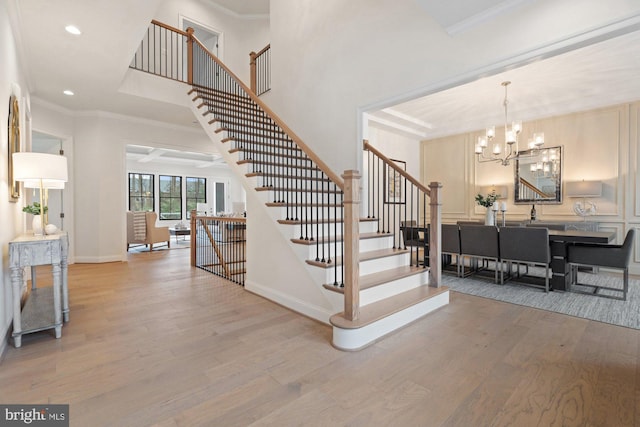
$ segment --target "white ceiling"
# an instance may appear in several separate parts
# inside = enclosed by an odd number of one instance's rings
[[[428,139],[482,129],[488,126],[504,124],[504,88],[500,85],[504,81],[511,81],[508,91],[508,103],[509,119],[526,121],[633,101],[640,100],[640,30],[628,34],[485,78],[447,90],[370,113],[374,126],[395,130],[408,136],[420,139]]]
[[[47,102],[74,112],[103,111],[193,127],[194,119],[190,110],[185,107],[123,93],[120,88],[135,50],[162,0],[133,1],[129,0],[9,0],[9,7],[18,29],[17,40],[20,55],[29,73],[27,77],[34,102]],[[379,127],[388,127],[388,123],[419,140],[479,129],[503,122],[502,102],[504,94],[500,83],[505,80],[513,81],[509,91],[510,119],[528,120],[640,99],[640,32],[636,32],[489,77],[445,91],[370,113]],[[415,0],[448,31],[463,31],[465,26],[481,25],[494,16],[535,0]],[[201,0],[227,12],[243,18],[267,14],[270,0]],[[63,28],[72,22],[84,32],[78,37],[68,34]],[[77,94],[71,98],[61,93],[67,88]],[[483,6],[471,9],[469,5]]]

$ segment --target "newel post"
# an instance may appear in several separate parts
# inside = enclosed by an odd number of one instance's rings
[[[196,249],[197,243],[196,236],[196,232],[197,210],[191,210],[190,219],[190,260],[191,266],[196,267]]]
[[[441,285],[442,253],[441,242],[441,192],[442,184],[438,182],[432,182],[429,184],[430,194],[430,222],[429,245],[429,264],[430,268],[429,275],[429,286],[434,287],[440,287]]]
[[[194,38],[193,34],[195,29],[188,27],[186,31],[187,33],[187,83],[191,85],[193,84],[193,50]]]
[[[344,180],[344,221],[343,252],[344,282],[344,317],[348,320],[354,320],[358,318],[359,314],[359,231],[360,205],[360,180],[361,176],[358,171],[352,170],[346,170],[342,176]]]
[[[255,94],[256,93],[257,85],[257,80],[256,61],[257,55],[253,50],[250,54],[250,87],[251,91]]]

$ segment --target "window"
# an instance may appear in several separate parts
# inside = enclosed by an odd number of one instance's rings
[[[154,175],[150,174],[129,173],[129,210],[134,211],[154,211]]]
[[[192,210],[196,210],[198,203],[206,203],[206,178],[186,177],[186,218],[190,220],[190,214]]]
[[[177,176],[173,176],[159,175],[159,203],[160,207],[159,212],[159,220],[178,220],[182,219],[182,196],[181,177]]]

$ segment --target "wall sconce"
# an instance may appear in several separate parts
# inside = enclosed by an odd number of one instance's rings
[[[579,216],[580,216],[586,221],[586,216],[592,216],[596,214],[596,207],[595,203],[585,200],[588,198],[601,197],[602,193],[602,181],[583,181],[567,182],[565,188],[567,197],[574,198],[582,198],[582,201],[575,202],[573,208],[574,212]]]

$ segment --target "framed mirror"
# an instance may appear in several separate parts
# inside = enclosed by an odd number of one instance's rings
[[[561,146],[545,148],[524,151],[519,153],[515,161],[515,204],[558,204],[562,203],[562,167],[563,155]]]
[[[12,154],[21,151],[20,142],[20,131],[18,98],[12,95],[9,100],[8,134],[8,174],[9,196],[9,200],[12,202],[17,202],[20,196],[20,183],[14,180],[13,167],[13,159]]]

